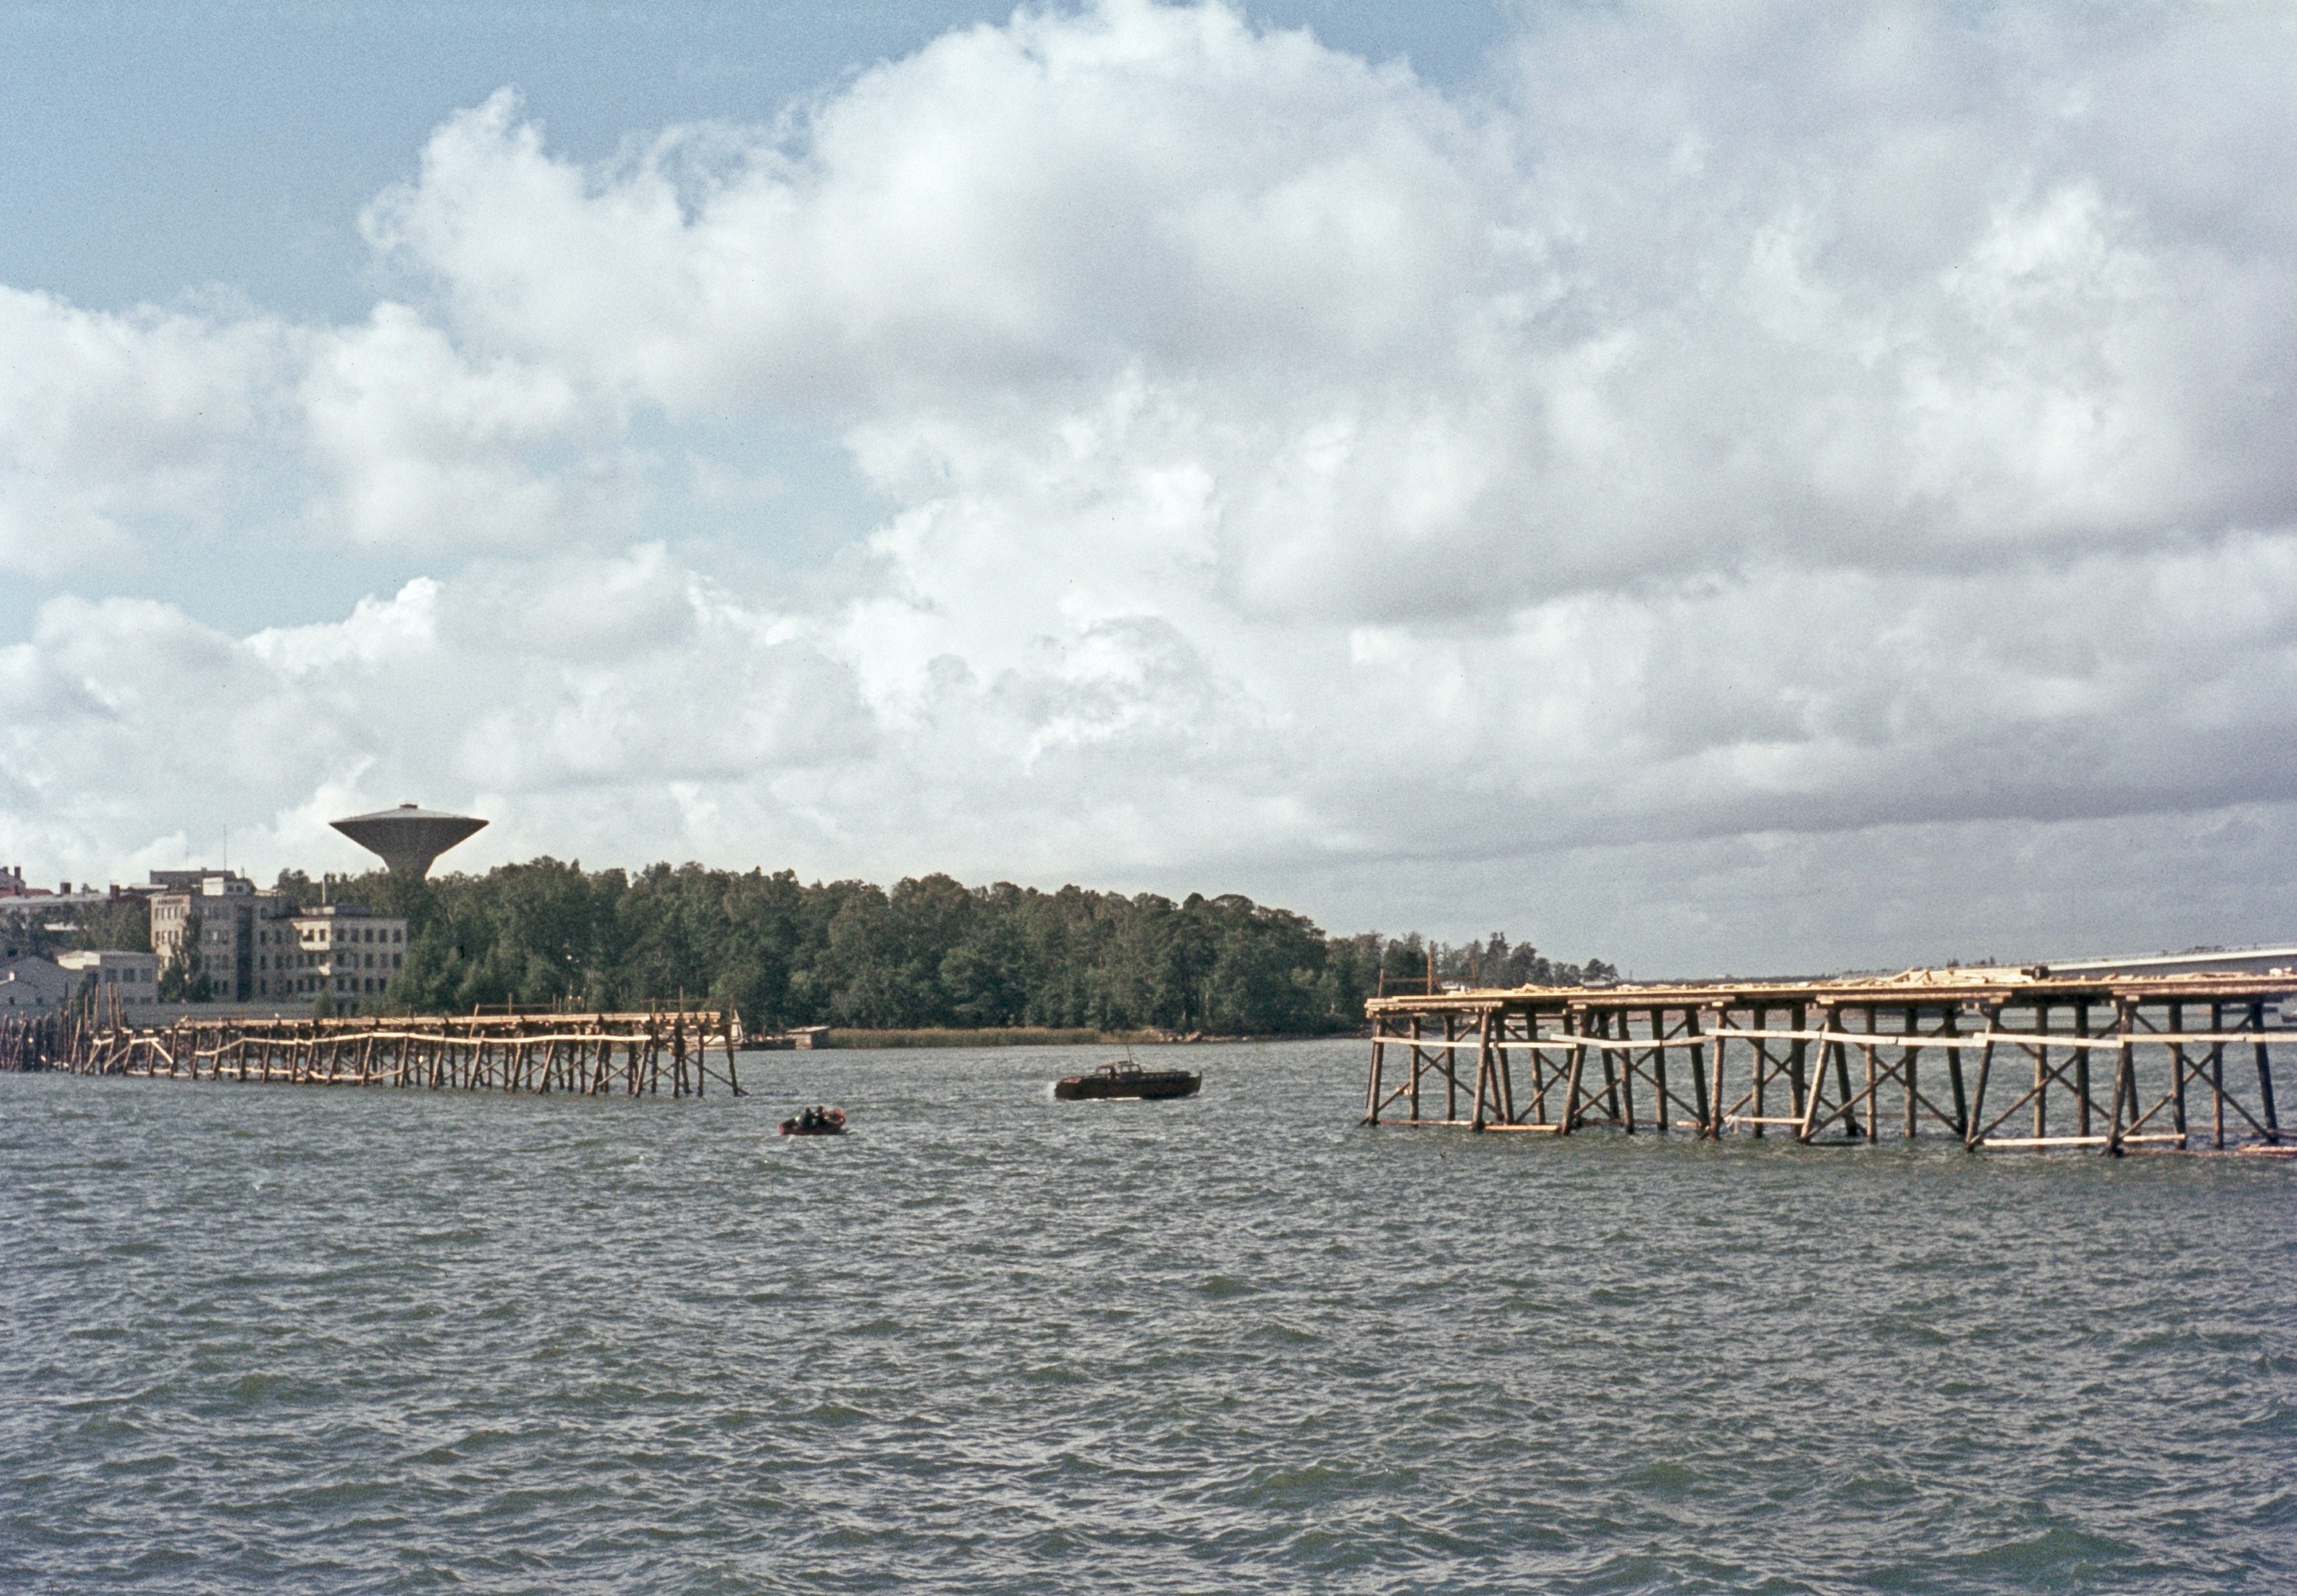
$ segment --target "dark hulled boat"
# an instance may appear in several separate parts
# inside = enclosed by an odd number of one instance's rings
[[[840,1108],[810,1109],[795,1117],[780,1122],[778,1131],[783,1136],[831,1136],[845,1134],[846,1116]]]
[[[1112,1063],[1089,1074],[1066,1078],[1055,1084],[1054,1097],[1061,1100],[1124,1098],[1170,1098],[1194,1095],[1201,1086],[1201,1074],[1178,1070],[1145,1071],[1129,1061]]]

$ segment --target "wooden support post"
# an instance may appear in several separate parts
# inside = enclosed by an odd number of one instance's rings
[[[1973,1120],[1966,1098],[1961,1049],[1949,1047],[1946,1050],[1955,1115],[1955,1134],[1967,1142]],[[1949,1038],[1959,1036],[1959,1006],[1949,1003],[1943,1011],[1942,1034]]]
[[[1449,1045],[1460,1040],[1457,1032],[1457,1016],[1447,1011],[1444,1017],[1444,1039],[1447,1045],[1442,1052],[1442,1065],[1445,1082],[1446,1122],[1456,1122],[1460,1117],[1457,1108],[1456,1049]]]
[[[1752,1132],[1757,1139],[1764,1139],[1766,1131],[1766,1086],[1769,1072],[1768,1044],[1760,1039],[1750,1039],[1749,1045],[1751,1050],[1751,1084]],[[1758,1002],[1750,1010],[1748,1028],[1756,1031],[1766,1030],[1769,1009]]]
[[[2225,1095],[2223,1077],[2224,1042],[2216,1040],[2211,1046],[2209,1063],[2212,1112],[2212,1146],[2221,1151],[2225,1146]],[[2211,1032],[2213,1036],[2221,1035],[2224,1028],[2223,1003],[2213,1000],[2211,1005]]]
[[[1383,1076],[1384,1050],[1388,1018],[1385,1011],[1372,1016],[1371,1053],[1368,1076],[1364,1116],[1361,1123],[1376,1128],[1379,1123],[1379,1113]]]
[[[1878,1056],[1874,1042],[1853,1043],[1846,1040],[1837,1044],[1844,1074],[1848,1073],[1848,1050],[1853,1044],[1860,1048],[1863,1065],[1861,1082],[1856,1088],[1855,1101],[1863,1106],[1865,1139],[1871,1145],[1879,1141],[1879,1118],[1876,1113],[1879,1089]],[[1865,1018],[1864,1033],[1870,1037],[1875,1033],[1874,1010],[1869,1005],[1857,1009]],[[1847,1128],[1852,1136],[1859,1135],[1860,1124],[1855,1114]],[[1848,1015],[1839,1016],[1838,1027],[1848,1032]]]
[[[1846,1133],[1854,1139],[1861,1134],[1861,1129],[1856,1112],[1856,1099],[1850,1082],[1847,1057],[1848,1044],[1838,1040],[1822,1043],[1822,1047],[1832,1051],[1839,1090],[1845,1110]],[[1837,1029],[1837,1012],[1831,1007],[1826,1012],[1828,1018],[1823,1028],[1831,1031]]]
[[[2134,1023],[2135,1001],[2126,997],[2116,1000],[2118,1047],[2111,1110],[2104,1155],[2117,1157],[2122,1155],[2125,1132],[2125,1103],[2134,1111],[2136,1096],[2131,1035]]]
[[[1997,1044],[1994,1035],[1999,1017],[1999,1004],[1995,1004],[1982,1010],[1986,1024],[1985,1040],[1980,1049],[1978,1071],[1971,1098],[1968,1125],[1964,1132],[1965,1149],[1976,1151],[1983,1139],[1978,1129],[1983,1123],[1984,1102],[1990,1073],[1991,1057]]]
[[[1535,1049],[1530,1052],[1533,1073],[1533,1121],[1544,1124],[1551,1123],[1547,1109],[1547,1096],[1552,1076],[1548,1065],[1548,1056],[1544,1050]],[[1541,1017],[1536,1011],[1527,1010],[1525,1019],[1527,1037],[1534,1041],[1541,1040]]]
[[[1421,1077],[1424,1065],[1423,1051],[1419,1044],[1422,1037],[1422,1016],[1416,1013],[1411,1018],[1411,1037],[1412,1042],[1408,1098],[1411,1119],[1416,1122],[1423,1118],[1420,1090]]]
[[[2186,1147],[2188,1128],[2186,1094],[2188,1066],[2183,1042],[2170,1043],[2172,1071],[2172,1111],[2178,1147],[2183,1151]],[[2172,1034],[2184,1032],[2184,1003],[2172,1000],[2168,1007],[2168,1027]]]
[[[1798,1033],[1790,1043],[1788,1065],[1791,1096],[1790,1115],[1807,1125],[1810,1111],[1807,1071],[1807,1041]],[[1807,1029],[1807,1006],[1798,1003],[1790,1010],[1790,1029],[1799,1033]]]
[[[1630,1136],[1636,1131],[1632,1078],[1632,1049],[1603,1047],[1602,1055],[1610,1117]],[[1601,1017],[1601,1033],[1608,1041],[1615,1035],[1622,1043],[1627,1040],[1631,1027],[1626,1012],[1605,1010]]]
[[[2032,1112],[2032,1136],[2038,1141],[2047,1136],[2046,1097],[2049,1076],[2046,1064],[2047,1044],[2038,1041],[2035,1047],[2035,1075]],[[2037,1031],[2046,1033],[2049,1027],[2050,1007],[2044,1001],[2035,1006]]]
[[[2268,1044],[2264,1039],[2263,1003],[2256,1002],[2251,1005],[2251,1026],[2260,1033],[2260,1040],[2253,1044],[2254,1065],[2258,1078],[2266,1141],[2270,1145],[2279,1145],[2279,1129]]]
[[[1798,1033],[1790,1045],[1790,1081],[1796,1139],[1807,1143],[1815,1134],[1815,1116],[1824,1093],[1830,1054],[1828,1045],[1822,1042],[1815,1074],[1808,1069],[1807,1041]],[[1831,1008],[1819,1008],[1815,1022],[1811,1021],[1807,1006],[1797,1006],[1791,1015],[1791,1028],[1799,1033],[1809,1029],[1828,1030],[1832,1016]]]
[[[1725,1039],[1722,1033],[1728,1024],[1728,1008],[1718,1005],[1708,1009],[1712,1023],[1708,1028],[1714,1035],[1709,1046],[1710,1090],[1707,1104],[1708,1135],[1710,1139],[1719,1140],[1725,1130],[1724,1118],[1726,1112],[1725,1081]]]
[[[1671,1126],[1667,1117],[1667,1049],[1659,1046],[1651,1056],[1651,1073],[1659,1082],[1659,1130],[1663,1133]],[[1666,1041],[1667,1027],[1658,1008],[1651,1011],[1651,1041]],[[1693,1065],[1693,1074],[1698,1072],[1698,1065]]]
[[[1486,1129],[1487,1101],[1496,1098],[1496,1087],[1492,1077],[1494,1011],[1488,1008],[1482,1013],[1478,1034],[1478,1058],[1471,1129],[1479,1132]]]
[[[2090,1066],[2090,1049],[2085,1046],[2076,1049],[2075,1069],[2075,1093],[2077,1100],[2076,1132],[2079,1137],[2086,1139],[2091,1135],[2092,1116]],[[2088,1037],[2089,1001],[2085,998],[2075,1004],[2075,1035],[2081,1038]]]
[[[1568,1054],[1568,1071],[1561,1115],[1555,1132],[1559,1135],[1569,1135],[1576,1127],[1587,1048],[1580,1046],[1572,1048]],[[1581,1035],[1583,1015],[1578,1011],[1568,1008],[1563,1016],[1566,1038]]]
[[[1504,1047],[1494,1047],[1494,1066],[1500,1094],[1499,1100],[1503,1122],[1512,1125],[1518,1123],[1517,1111],[1513,1095],[1512,1057],[1511,1050]],[[1508,1015],[1503,1008],[1494,1015],[1497,1040],[1503,1042],[1509,1036]]]
[[[1911,1045],[1902,1048],[1901,1074],[1905,1093],[1905,1137],[1909,1141],[1914,1139],[1918,1131],[1918,1068],[1919,1045]],[[1904,1032],[1911,1036],[1918,1032],[1918,1009],[1909,1004],[1905,1009],[1903,1018]]]
[[[1689,1051],[1690,1070],[1694,1095],[1694,1110],[1697,1121],[1696,1132],[1700,1139],[1711,1139],[1714,1133],[1712,1101],[1708,1094],[1706,1065],[1707,1044],[1695,1042]],[[1700,1009],[1686,1008],[1684,1011],[1686,1035],[1696,1037],[1703,1033],[1700,1023]]]

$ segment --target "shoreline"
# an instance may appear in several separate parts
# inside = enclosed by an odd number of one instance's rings
[[[1347,1040],[1369,1035],[1368,1032],[1253,1035],[1173,1034],[1159,1031],[1099,1031],[1087,1028],[1022,1027],[987,1027],[974,1029],[926,1027],[877,1031],[833,1026],[815,1049],[853,1050],[974,1047],[1080,1046],[1184,1046],[1321,1040]]]

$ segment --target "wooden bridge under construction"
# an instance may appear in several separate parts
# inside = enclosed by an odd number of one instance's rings
[[[1593,1128],[1723,1138],[1782,1136],[1807,1145],[1864,1145],[1923,1135],[1948,1135],[1971,1150],[2276,1151],[2285,1147],[2275,1097],[2272,1049],[2297,1046],[2297,1033],[2268,1028],[2284,995],[2297,995],[2297,973],[2061,979],[2041,967],[1917,970],[1885,979],[1765,983],[1463,990],[1374,999],[1367,1006],[1373,1031],[1363,1123],[1567,1136]]]
[[[679,1011],[303,1019],[227,1016],[185,1018],[162,1027],[136,1027],[114,1016],[75,1012],[0,1023],[0,1069],[47,1069],[76,1074],[223,1082],[630,1096],[702,1097],[712,1087],[743,1096],[735,1063],[738,1039],[729,1016],[719,1011]]]

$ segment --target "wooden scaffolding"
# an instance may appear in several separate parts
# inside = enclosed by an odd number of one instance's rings
[[[2297,1032],[2273,1029],[2282,995],[2297,993],[2297,973],[2059,980],[2039,968],[1914,970],[1889,979],[1766,983],[1467,990],[1374,999],[1366,1005],[1373,1032],[1363,1123],[1566,1135],[1593,1127],[1719,1138],[1727,1133],[1835,1145],[1945,1133],[1972,1150],[2273,1150],[2283,1148],[2270,1050],[2297,1043]]]
[[[717,1010],[305,1019],[227,1016],[184,1018],[161,1027],[137,1027],[104,1013],[71,1012],[0,1027],[0,1067],[185,1080],[595,1095],[703,1096],[712,1085],[741,1096],[736,1062],[737,1038],[730,1016]]]

